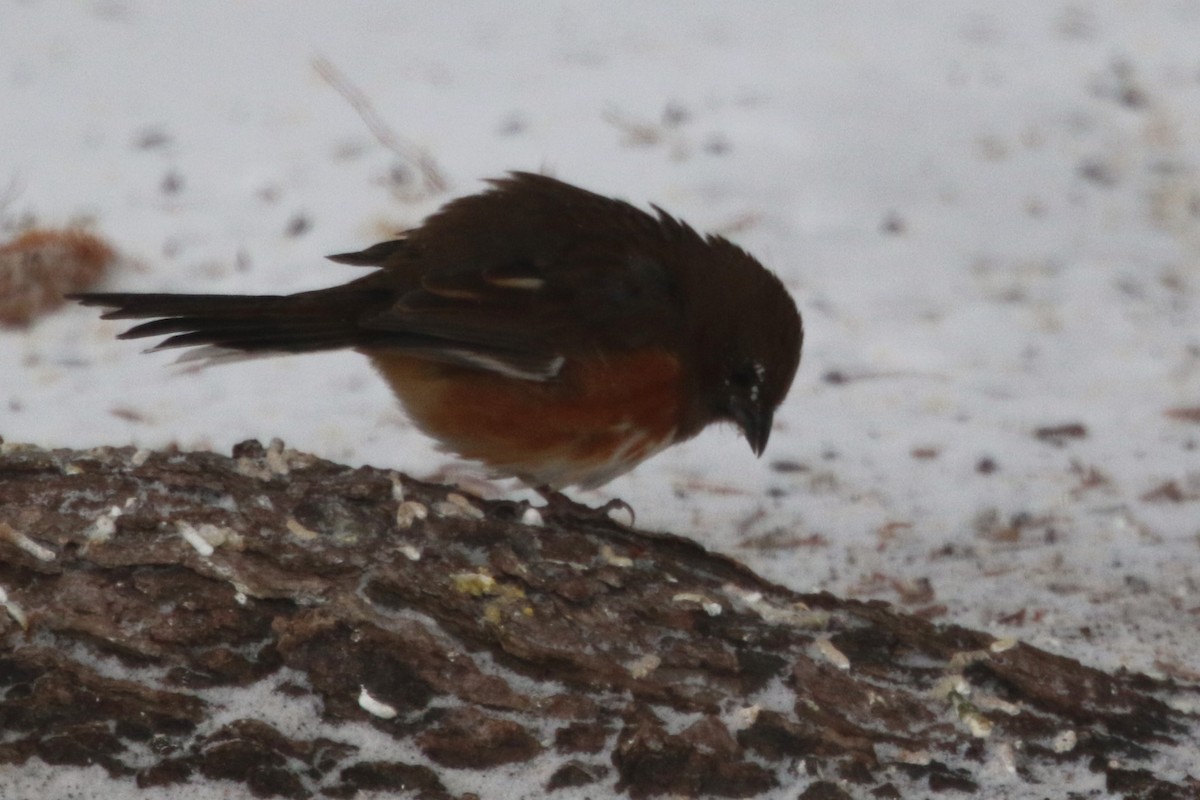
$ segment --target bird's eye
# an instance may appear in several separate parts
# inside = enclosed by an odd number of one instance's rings
[[[748,389],[754,384],[755,376],[753,372],[747,368],[740,368],[733,371],[730,375],[727,381],[731,388],[744,389]]]
[[[753,400],[757,399],[765,378],[765,371],[761,364],[755,363],[746,363],[733,368],[726,379],[726,385],[732,394],[747,397]]]
[[[748,390],[763,383],[765,371],[761,365],[756,363],[748,363],[735,367],[731,372],[727,380],[728,385],[733,388]]]

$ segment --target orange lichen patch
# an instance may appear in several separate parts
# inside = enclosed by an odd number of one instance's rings
[[[97,283],[117,258],[114,249],[97,236],[78,230],[31,229],[0,247],[0,325],[17,326],[28,325],[39,315],[54,309],[64,303],[63,294],[89,289]]]
[[[678,413],[680,370],[678,359],[663,351],[646,351],[586,361],[568,360],[558,379],[543,382],[516,380],[508,376],[400,355],[371,354],[373,363],[387,380],[414,423],[450,451],[506,473],[518,475],[530,483],[560,487],[596,485],[626,471],[673,441]]]

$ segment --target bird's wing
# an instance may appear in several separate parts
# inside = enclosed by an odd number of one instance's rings
[[[519,174],[494,182],[493,190],[452,202],[403,239],[335,259],[365,265],[374,260],[381,270],[356,282],[363,287],[392,287],[394,302],[358,320],[363,329],[402,337],[398,344],[423,355],[538,380],[554,377],[566,358],[599,350],[627,350],[646,345],[671,346],[682,332],[682,316],[674,274],[680,241],[696,234],[663,214],[656,218],[629,205],[541,176]]]

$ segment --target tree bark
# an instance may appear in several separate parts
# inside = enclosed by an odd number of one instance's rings
[[[635,530],[563,502],[535,513],[522,503],[479,501],[384,470],[341,466],[274,445],[245,442],[232,455],[107,449],[72,451],[0,444],[0,784],[37,758],[50,765],[100,765],[114,781],[154,788],[204,780],[241,782],[255,797],[350,797],[370,788],[423,799],[461,796],[461,771],[497,771],[546,793],[575,785],[627,796],[909,797],[954,790],[999,797],[1089,788],[1132,798],[1200,797],[1200,686],[1126,673],[1109,674],[1017,642],[905,615],[887,605],[791,592],[684,538]]]

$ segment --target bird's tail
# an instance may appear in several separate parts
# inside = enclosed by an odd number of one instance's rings
[[[374,300],[371,292],[322,290],[285,296],[203,295],[175,294],[93,293],[70,296],[86,306],[108,307],[102,319],[148,319],[118,335],[122,339],[168,336],[152,350],[197,346],[206,348],[206,355],[232,351],[250,354],[299,353],[360,346],[372,335],[358,325],[361,314]]]

